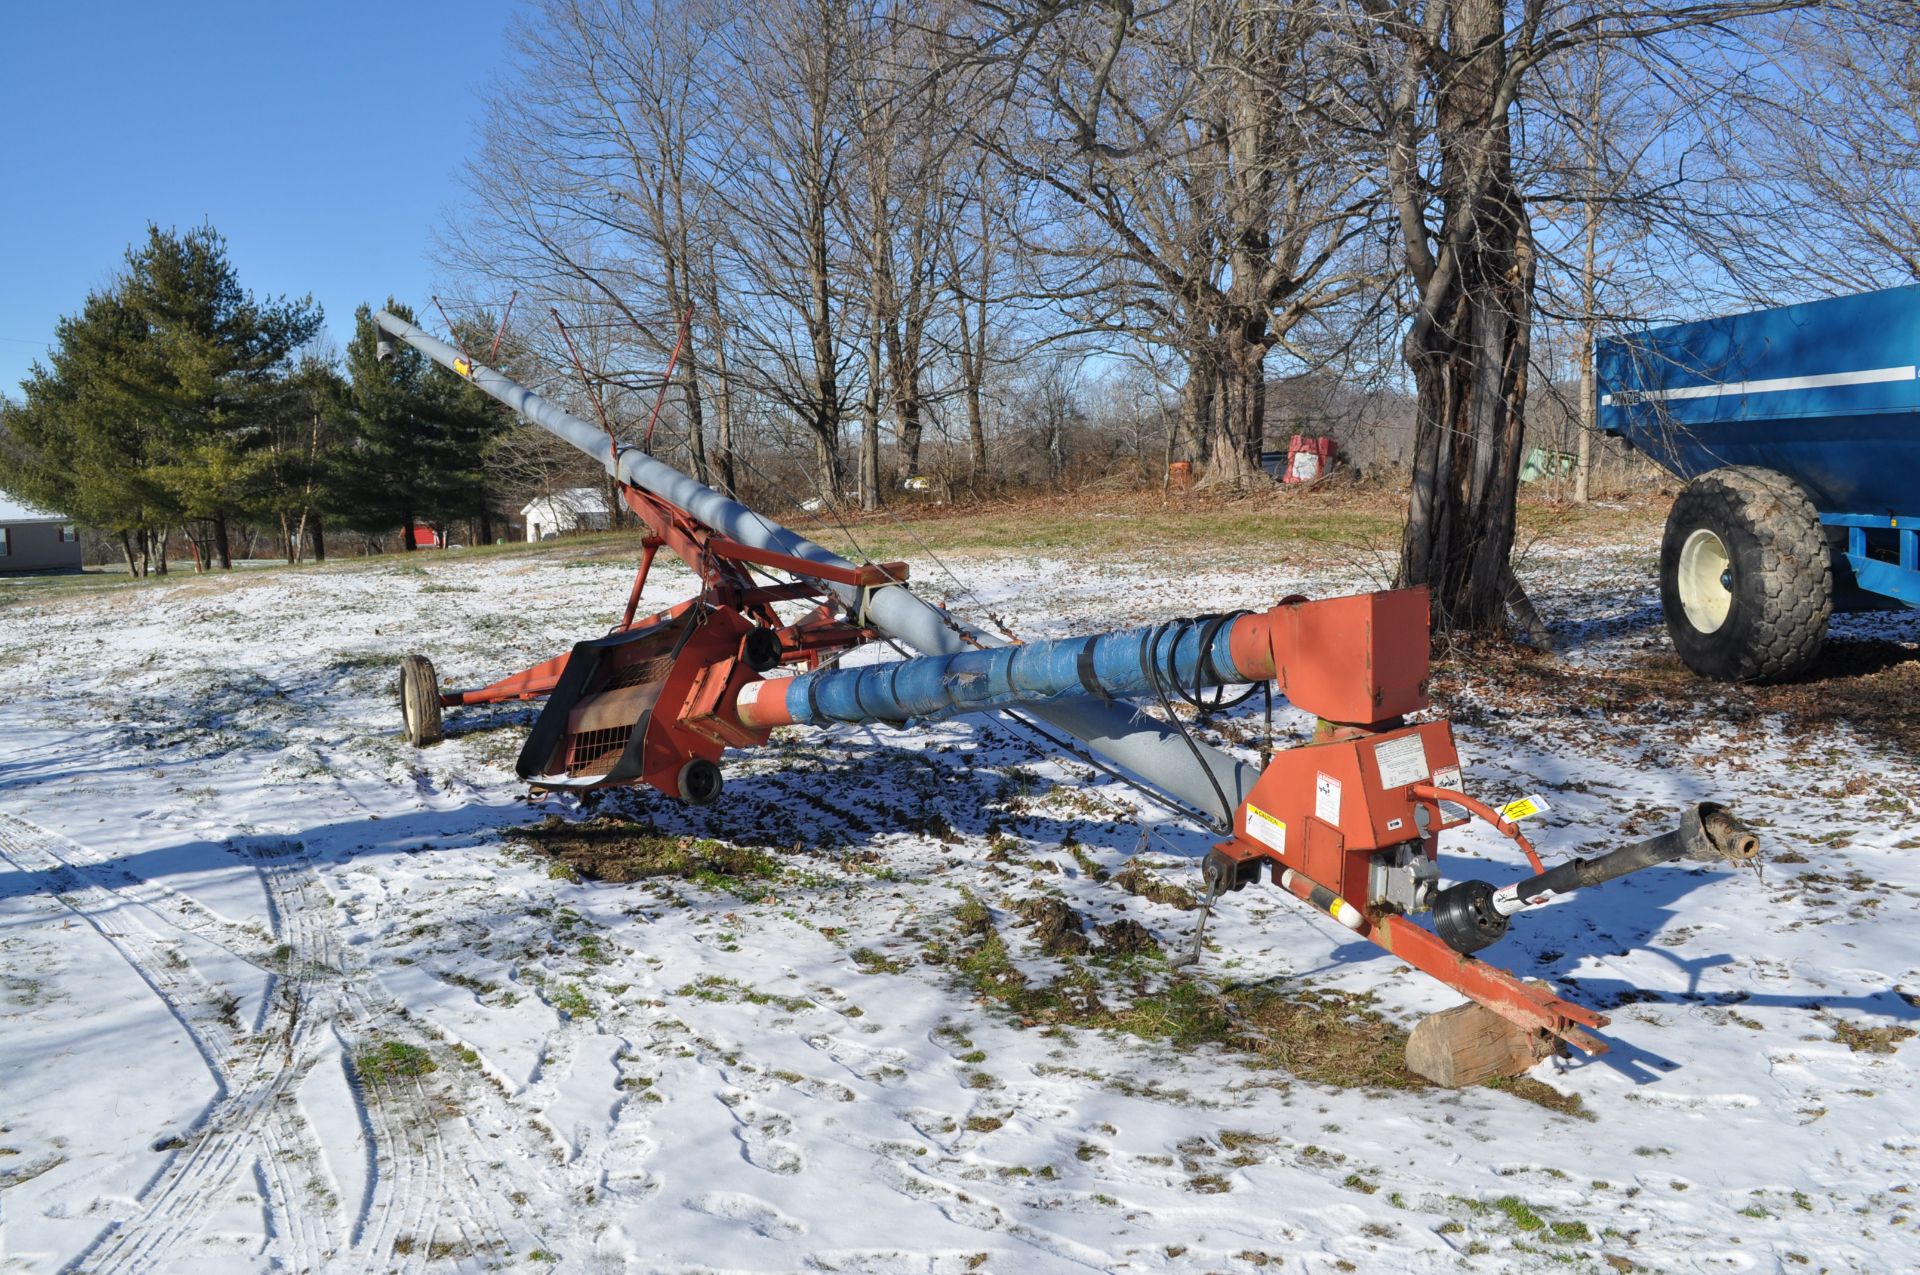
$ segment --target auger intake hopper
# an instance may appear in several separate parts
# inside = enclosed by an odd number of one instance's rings
[[[694,707],[704,691],[716,695],[727,683],[758,677],[736,657],[753,628],[736,617],[694,601],[668,613],[658,621],[576,644],[520,755],[515,771],[536,789],[580,791],[645,783],[696,805],[712,801],[720,791],[719,759],[724,746],[764,742],[764,733],[735,741],[725,727],[702,717]]]

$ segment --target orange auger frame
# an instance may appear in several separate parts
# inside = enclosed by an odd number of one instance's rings
[[[1607,1018],[1449,947],[1438,935],[1408,919],[1408,913],[1429,910],[1440,887],[1436,862],[1440,832],[1467,824],[1466,810],[1482,811],[1519,844],[1537,870],[1540,861],[1518,831],[1460,792],[1460,764],[1449,723],[1443,720],[1376,729],[1323,727],[1314,742],[1277,754],[1237,813],[1233,836],[1213,849],[1207,863],[1210,887],[1237,889],[1257,879],[1264,866],[1273,881],[1359,935],[1486,1006],[1526,1031],[1547,1033],[1595,1055],[1608,1047],[1584,1029],[1605,1027]]]
[[[569,742],[559,756],[522,756],[521,775],[538,787],[579,788],[643,783],[684,800],[719,791],[714,767],[724,747],[763,744],[767,733],[741,725],[731,706],[740,686],[780,663],[817,667],[824,656],[877,638],[873,629],[839,619],[826,583],[869,589],[906,581],[909,571],[904,562],[838,567],[738,543],[650,493],[621,483],[621,498],[649,530],[621,619],[606,636],[479,688],[442,690],[438,698],[442,708],[546,698],[563,687],[569,670],[588,648],[615,648],[591,684],[576,688],[563,737]],[[674,552],[702,582],[701,595],[654,614],[635,618],[659,549]],[[814,600],[814,609],[790,624],[774,611],[775,602]],[[749,573],[752,567],[783,571],[800,578],[790,583],[758,584]],[[619,764],[629,745],[641,764],[637,774]],[[624,721],[607,722],[608,714],[624,714]]]
[[[1405,721],[1428,707],[1429,621],[1426,592],[1412,589],[1314,601],[1297,600],[1225,620],[1229,670],[1214,670],[1215,681],[1272,681],[1295,704],[1321,719],[1311,742],[1276,754],[1234,812],[1231,835],[1212,849],[1204,866],[1210,900],[1260,879],[1261,874],[1364,938],[1487,1007],[1524,1032],[1600,1054],[1607,1046],[1590,1033],[1608,1019],[1467,954],[1504,933],[1507,915],[1534,900],[1504,899],[1499,916],[1487,911],[1491,888],[1477,881],[1443,889],[1437,871],[1438,836],[1479,816],[1514,842],[1536,875],[1545,867],[1521,831],[1463,791],[1458,753],[1447,720]],[[906,580],[906,565],[835,566],[741,545],[651,494],[623,485],[622,496],[649,530],[621,620],[606,635],[485,687],[440,693],[445,707],[552,697],[522,755],[520,773],[538,790],[645,784],[695,804],[718,796],[722,750],[763,745],[774,726],[794,719],[782,698],[801,685],[762,677],[782,664],[819,668],[824,657],[878,637],[824,588],[830,582],[865,591]],[[701,595],[648,617],[634,618],[654,559],[663,546],[678,555],[701,580]],[[1448,913],[1490,924],[1492,936],[1466,942],[1412,922],[1470,885],[1483,892]],[[818,604],[795,623],[781,620],[773,604],[798,599]],[[748,568],[778,569],[796,577],[792,583],[756,584]]]

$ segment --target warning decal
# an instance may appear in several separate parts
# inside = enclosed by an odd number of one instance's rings
[[[1248,836],[1260,842],[1276,852],[1284,854],[1286,845],[1286,824],[1249,801],[1245,806],[1246,814],[1246,832]]]
[[[1550,807],[1545,798],[1536,794],[1527,796],[1508,803],[1499,810],[1500,817],[1507,822],[1514,823],[1531,816],[1546,812]]]
[[[1422,737],[1416,733],[1376,745],[1374,751],[1382,787],[1392,789],[1427,781],[1430,775]]]
[[[1456,765],[1435,770],[1431,782],[1437,788],[1453,791],[1464,791],[1462,787],[1463,778],[1461,768]],[[1442,800],[1439,804],[1439,810],[1444,821],[1450,822],[1467,820],[1472,817],[1469,810],[1455,802]]]
[[[1315,817],[1326,823],[1338,827],[1340,820],[1342,786],[1340,781],[1323,772],[1316,774],[1315,795]]]

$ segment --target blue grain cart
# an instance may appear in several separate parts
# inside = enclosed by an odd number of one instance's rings
[[[1597,351],[1600,425],[1689,482],[1669,515],[1661,550],[1661,597],[1669,631],[1683,661],[1700,675],[1727,680],[1775,679],[1801,672],[1818,654],[1831,612],[1920,606],[1920,286],[1907,286],[1641,332],[1602,342]]]

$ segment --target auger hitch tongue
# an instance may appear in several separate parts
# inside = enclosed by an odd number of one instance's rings
[[[1497,888],[1482,880],[1467,880],[1440,890],[1433,903],[1435,931],[1457,952],[1470,955],[1505,937],[1512,917],[1555,896],[1602,884],[1660,864],[1689,859],[1744,865],[1756,862],[1759,851],[1758,837],[1722,805],[1703,802],[1685,811],[1678,828],[1590,859],[1574,858],[1525,880]]]
[[[725,754],[767,745],[775,730],[841,723],[905,727],[954,715],[1013,710],[1074,742],[1053,741],[1224,836],[1205,858],[1206,903],[1184,965],[1203,951],[1205,917],[1221,897],[1262,877],[1476,1003],[1428,1017],[1409,1038],[1408,1066],[1445,1085],[1519,1073],[1563,1043],[1600,1054],[1606,1017],[1471,956],[1504,935],[1514,914],[1557,895],[1680,858],[1753,862],[1757,839],[1720,805],[1694,806],[1671,833],[1548,869],[1520,829],[1467,792],[1449,721],[1408,719],[1429,709],[1430,620],[1427,590],[1410,588],[1179,619],[1124,631],[1022,643],[971,627],[911,591],[906,563],[850,562],[572,414],[384,310],[374,316],[385,343],[404,342],[602,464],[647,532],[620,619],[602,635],[484,686],[448,689],[422,654],[403,658],[399,686],[404,730],[416,746],[441,738],[443,709],[545,699],[516,767],[535,792],[645,786],[693,806],[721,799]],[[1204,715],[1233,704],[1223,688],[1264,685],[1319,722],[1311,740],[1255,762],[1207,743],[1182,721],[1176,700]],[[1438,865],[1439,834],[1478,817],[1523,852],[1534,876],[1504,888],[1476,880],[1443,886]],[[676,555],[701,582],[697,596],[648,615],[639,604],[659,551]],[[841,662],[842,654],[882,641],[920,653],[894,662]],[[1432,911],[1433,930],[1410,918]]]

